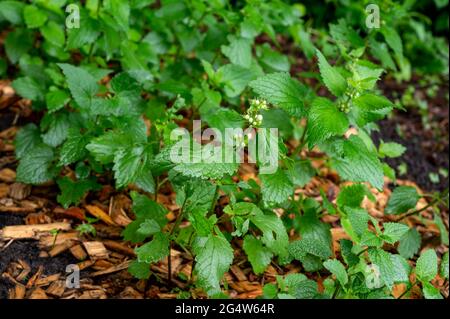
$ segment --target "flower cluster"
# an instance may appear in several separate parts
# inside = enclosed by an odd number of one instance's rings
[[[351,101],[349,100],[345,100],[347,101],[342,101],[338,103],[338,108],[341,112],[348,113],[350,112],[351,106],[350,107]]]
[[[360,96],[360,93],[355,89],[349,89],[345,92],[345,96],[344,99],[339,102],[338,103],[338,108],[341,112],[348,113],[349,113],[351,109],[352,101]]]
[[[244,116],[244,119],[247,120],[251,127],[257,127],[261,125],[263,120],[263,115],[259,113],[262,110],[267,110],[268,106],[267,101],[266,101],[262,99],[251,99],[250,102],[250,106],[247,112]]]

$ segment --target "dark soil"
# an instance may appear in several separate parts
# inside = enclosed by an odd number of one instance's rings
[[[37,245],[37,241],[15,241],[3,251],[1,252],[0,259],[0,273],[2,273],[10,263],[21,259],[30,265],[32,270],[30,275],[33,275],[38,269],[42,265],[44,269],[43,272],[44,275],[50,275],[58,273],[65,273],[66,266],[70,264],[74,264],[78,261],[69,253],[64,253],[58,256],[51,258],[40,258],[39,255],[40,250]],[[0,278],[0,299],[6,299],[7,297],[8,289],[15,286],[9,282],[11,281]]]
[[[438,94],[433,98],[427,98],[428,108],[428,115],[419,114],[418,108],[410,108],[406,111],[395,111],[392,117],[379,122],[379,132],[374,132],[373,136],[377,145],[378,145],[381,139],[385,142],[396,142],[402,144],[407,149],[401,157],[385,159],[385,162],[395,169],[403,163],[407,165],[407,173],[397,178],[406,179],[416,182],[425,192],[442,191],[450,186],[448,178],[439,174],[440,169],[449,170],[449,107],[446,95],[448,91],[448,84],[444,84],[439,90]],[[383,82],[387,85],[382,88],[385,93],[389,98],[393,91],[402,93],[406,86],[399,87],[388,81]],[[430,172],[439,175],[439,182],[432,182],[429,176]],[[429,123],[429,127],[425,128],[423,122],[425,118]],[[418,89],[418,96],[425,97],[425,94]]]
[[[379,123],[381,130],[373,135],[378,142],[381,139],[386,142],[397,142],[408,148],[401,157],[385,159],[385,162],[395,169],[404,162],[407,166],[407,171],[406,175],[397,177],[414,181],[426,192],[437,191],[441,191],[449,187],[449,183],[448,178],[441,176],[438,183],[433,183],[428,175],[431,173],[439,174],[439,169],[444,168],[448,170],[449,164],[449,157],[448,136],[446,140],[439,140],[427,137],[427,132],[419,132],[415,134],[411,126],[414,124],[412,120],[404,118],[404,115],[398,115],[393,118],[383,120]],[[406,126],[402,127],[406,129],[405,137],[400,136],[396,128],[400,120],[405,120]]]
[[[31,268],[31,277],[38,269],[42,264],[44,275],[50,275],[58,273],[65,273],[66,265],[78,263],[77,261],[71,254],[67,252],[52,258],[43,258],[39,257],[40,250],[37,241],[33,240],[24,240],[20,241],[15,241],[4,250],[0,251],[0,274],[2,274],[11,262],[15,262],[20,259],[26,262]],[[19,216],[6,213],[0,213],[0,228],[10,225],[18,225],[23,224],[23,219]],[[0,299],[6,299],[7,297],[8,289],[15,287],[9,280],[0,277]]]

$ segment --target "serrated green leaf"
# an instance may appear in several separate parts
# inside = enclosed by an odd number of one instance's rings
[[[419,280],[423,282],[428,282],[435,278],[438,272],[438,259],[436,253],[433,249],[428,249],[421,254],[416,263],[416,274]]]
[[[345,239],[341,239],[340,242],[341,254],[344,260],[349,267],[351,267],[357,264],[358,264],[359,260],[360,260],[358,256],[352,252],[353,244],[350,240]]]
[[[341,222],[345,230],[350,236],[354,241],[358,242],[361,237],[368,228],[369,215],[367,211],[359,207],[342,207],[341,210],[347,215],[342,217],[341,218]]]
[[[398,251],[402,257],[409,259],[413,257],[416,253],[417,254],[421,246],[421,235],[416,229],[412,228],[402,236],[399,242]]]
[[[24,17],[25,22],[29,29],[30,28],[37,28],[42,26],[47,20],[47,14],[43,11],[38,8],[38,7],[31,5],[27,5],[24,9],[23,11]]]
[[[161,231],[161,227],[156,220],[152,219],[146,219],[141,223],[140,223],[136,233],[138,233],[146,238],[157,233]]]
[[[217,107],[213,107],[206,111],[201,112],[202,120],[206,121],[210,127],[212,127],[218,130],[223,134],[225,134],[227,128],[242,128],[244,124],[243,118],[240,114],[233,110],[224,108]]]
[[[330,33],[334,40],[338,41],[338,44],[344,44],[358,48],[364,46],[364,41],[354,29],[350,26],[348,24],[346,20],[341,18],[337,22],[336,24],[330,24]]]
[[[156,188],[156,184],[151,170],[150,165],[143,165],[141,167],[136,175],[134,183],[141,189],[149,193],[155,193]]]
[[[390,254],[392,262],[394,265],[394,273],[395,271],[394,282],[397,283],[408,283],[409,281],[409,276],[412,269],[407,260],[401,256],[396,254]]]
[[[17,134],[14,142],[15,148],[15,153],[17,158],[20,159],[23,157],[35,147],[42,144],[42,141],[38,127],[35,124],[31,123],[24,126],[19,130]]]
[[[406,151],[406,148],[402,145],[394,142],[391,142],[387,143],[381,143],[379,147],[379,151],[380,155],[384,157],[385,156],[390,158],[394,158],[399,157]]]
[[[440,271],[441,276],[447,279],[449,279],[449,252],[446,252],[442,258],[441,264]]]
[[[176,201],[179,206],[184,206],[184,210],[188,213],[197,210],[204,211],[202,212],[208,211],[211,209],[213,202],[215,198],[217,186],[209,181],[199,180],[192,180],[191,178],[181,175],[182,178],[174,179],[176,178],[171,178],[171,182],[176,190],[177,196]]]
[[[85,157],[87,153],[86,146],[89,141],[89,136],[85,134],[80,133],[78,130],[74,129],[75,130],[69,130],[68,134],[67,139],[64,143],[61,148],[60,155],[60,163],[63,165],[68,165],[77,161],[81,160]]]
[[[62,90],[54,90],[56,91],[51,91],[46,94],[45,97],[46,104],[48,109],[49,113],[52,113],[64,107],[70,100],[70,96],[66,91]]]
[[[348,282],[348,276],[346,270],[344,266],[339,260],[335,259],[329,259],[323,263],[324,267],[328,270],[334,275],[335,275],[337,280],[339,281],[342,286],[345,286]]]
[[[281,204],[288,200],[289,196],[293,195],[294,187],[292,182],[284,170],[279,169],[273,174],[264,174],[260,175],[261,183],[262,184],[261,191],[263,198],[264,202],[268,205],[274,205]]]
[[[300,260],[303,264],[307,261],[316,263],[317,261],[313,261],[311,258],[307,259],[309,255],[320,259],[318,261],[327,259],[332,255],[331,246],[331,233],[328,225],[320,221],[314,211],[307,211],[304,215],[299,218],[299,223],[301,239],[290,243],[289,248],[289,252],[294,258]]]
[[[251,222],[262,231],[263,235],[260,240],[276,255],[282,257],[287,257],[288,253],[288,248],[289,240],[287,232],[282,221],[279,217],[274,214],[264,214],[261,210],[257,209],[256,214],[250,217]]]
[[[377,65],[373,64],[373,63],[366,60],[360,60],[354,64],[354,69],[353,76],[351,80],[358,89],[359,90],[372,90],[376,84],[376,83],[380,78],[384,70]]]
[[[425,299],[444,299],[440,292],[440,290],[432,285],[431,283],[426,282],[422,284],[422,289]]]
[[[115,0],[111,0],[107,3],[109,3],[109,9],[112,16],[113,16],[117,23],[123,31],[127,32],[129,28],[130,8],[130,3],[127,1]]]
[[[44,87],[32,78],[28,77],[21,77],[13,81],[12,86],[15,90],[17,94],[27,99],[34,101],[43,100],[44,96]]]
[[[310,182],[311,178],[315,176],[316,175],[316,171],[312,166],[310,161],[308,160],[298,160],[300,161],[296,161],[291,167],[290,166],[287,172],[292,180],[292,181],[295,186],[303,187]]]
[[[379,267],[382,282],[387,286],[389,290],[391,290],[395,281],[396,273],[395,266],[392,259],[391,254],[381,249],[371,248],[369,251],[369,255],[371,262]]]
[[[252,68],[245,68],[241,66],[233,64],[228,64],[219,68],[216,73],[216,78],[218,78],[220,83],[224,86],[224,91],[227,96],[231,98],[237,96],[243,92],[249,82],[253,80],[257,77],[258,73]]]
[[[250,86],[256,94],[265,99],[270,103],[283,109],[291,115],[296,116],[300,116],[305,114],[304,100],[307,94],[307,89],[296,80],[290,77],[288,73],[272,73],[259,78],[257,80],[250,82]]]
[[[356,182],[368,182],[378,189],[382,190],[384,182],[383,168],[377,156],[377,154],[369,150],[364,143],[362,139],[355,135],[353,135],[343,142],[342,154],[338,158],[337,156],[332,159],[332,166],[336,169],[343,179],[344,179]]]
[[[237,36],[229,36],[229,46],[222,45],[221,48],[222,53],[229,59],[231,63],[247,68],[251,67],[252,57],[252,42],[250,39],[235,37]]]
[[[393,28],[389,26],[385,25],[380,30],[390,48],[399,56],[403,56],[403,46],[401,38],[397,31]]]
[[[113,169],[116,182],[116,187],[120,188],[126,186],[131,183],[135,182],[137,177],[140,172],[140,168],[145,165],[147,161],[149,156],[151,156],[143,146],[136,146],[134,147],[121,149],[114,157],[114,164]]]
[[[354,184],[352,185],[346,186],[341,189],[336,201],[336,204],[340,207],[345,207],[343,206],[350,207],[359,208],[363,201],[366,196],[374,202],[375,198],[366,185],[362,184]]]
[[[18,62],[20,58],[28,52],[33,46],[33,36],[30,30],[22,28],[17,28],[17,29],[8,33],[4,41],[4,45],[6,54],[10,61],[14,64]]]
[[[305,279],[305,280],[299,282],[293,286],[288,290],[292,291],[293,296],[298,299],[312,299],[318,296],[318,287],[317,283],[313,280],[309,279]]]
[[[101,186],[92,180],[86,180],[74,181],[68,177],[64,177],[57,180],[57,183],[61,192],[62,193],[57,196],[57,200],[64,208],[68,208],[71,204],[78,204],[80,200],[84,197],[87,192],[91,190],[97,190]]]
[[[252,266],[253,270],[255,274],[262,274],[270,263],[273,255],[271,251],[268,248],[264,247],[261,241],[251,235],[247,235],[244,239],[243,248],[248,257],[248,259]]]
[[[123,236],[124,240],[129,241],[132,243],[140,243],[144,241],[150,234],[139,232],[139,230],[142,224],[146,222],[146,218],[137,218],[136,220],[128,224],[122,232],[121,235]]]
[[[52,44],[56,46],[61,48],[63,47],[65,42],[65,38],[64,29],[62,25],[60,25],[53,21],[49,21],[48,23],[40,28],[42,34],[45,39]]]
[[[334,136],[341,136],[346,132],[349,126],[349,122],[345,114],[337,109],[333,102],[325,98],[319,97],[313,100],[311,107],[308,112],[307,138],[310,150],[318,143],[328,139]]]
[[[298,273],[291,273],[284,276],[285,277],[278,276],[277,278],[277,282],[280,289],[280,290],[285,291],[287,290],[289,293],[293,294],[294,289],[293,288],[303,281],[308,279],[304,274]]]
[[[333,67],[331,66],[321,52],[318,49],[316,53],[317,53],[319,64],[320,73],[322,77],[324,83],[329,90],[334,95],[338,97],[343,95],[347,87],[347,83],[343,76]]]
[[[384,68],[387,68],[391,70],[397,70],[397,68],[389,52],[388,46],[385,43],[377,42],[373,36],[369,40],[369,45],[371,53],[375,58],[379,60]]]
[[[49,121],[49,125],[47,131],[42,135],[42,139],[44,143],[55,148],[64,142],[68,135],[68,131],[71,123],[68,114],[64,113],[58,113],[52,115],[48,117]]]
[[[408,232],[409,228],[408,226],[400,223],[395,223],[389,222],[383,224],[384,228],[383,235],[383,239],[387,242],[391,244],[393,244],[398,241],[402,238],[402,236]]]
[[[374,233],[368,230],[367,230],[361,235],[360,245],[364,246],[375,247],[381,247],[383,244],[383,240]]]
[[[168,256],[169,252],[169,245],[170,243],[168,235],[160,232],[154,235],[153,239],[149,242],[135,249],[136,254],[138,262],[151,263],[157,262]]]
[[[148,196],[140,194],[136,192],[131,192],[131,196],[133,201],[132,209],[137,218],[144,219],[153,219],[157,221],[161,228],[165,226],[167,222],[166,214],[168,213],[166,208],[162,205],[150,199]]]
[[[116,154],[120,149],[130,145],[132,142],[129,137],[129,136],[118,131],[109,131],[104,134],[96,138],[92,139],[90,143],[86,147],[96,160],[104,164],[109,163],[113,161]]]
[[[23,156],[17,168],[17,174],[16,181],[31,184],[40,184],[46,182],[50,180],[56,175],[56,171],[52,163],[54,159],[54,153],[51,147],[43,145],[40,145],[33,148],[25,154]]]
[[[68,34],[66,47],[68,50],[79,49],[83,47],[84,45],[94,43],[97,39],[100,34],[100,26],[99,21],[90,17],[83,9],[80,13],[79,28],[69,28],[66,33]]]
[[[80,107],[85,109],[90,107],[94,96],[98,90],[98,86],[95,79],[92,75],[82,68],[73,66],[69,64],[61,64],[57,64],[62,70],[66,78],[69,89],[74,99]]]
[[[234,175],[238,169],[239,165],[238,161],[234,161],[230,163],[224,162],[225,153],[233,150],[228,150],[228,148],[220,146],[215,146],[211,143],[206,145],[196,147],[194,146],[191,152],[192,157],[189,162],[174,163],[176,164],[173,170],[181,174],[189,177],[207,179],[219,179],[227,175]],[[183,151],[188,152],[190,148],[183,148]],[[177,145],[173,146],[177,148]]]
[[[150,277],[151,273],[150,268],[150,264],[142,262],[136,261],[138,260],[133,260],[129,266],[128,269],[129,273],[138,279],[147,279]]]
[[[202,287],[210,295],[212,295],[220,292],[220,282],[223,276],[230,266],[233,260],[233,250],[227,240],[221,236],[210,234],[207,238],[202,248],[197,255],[195,259],[196,261],[195,270],[197,274],[197,281],[200,287]]]
[[[281,53],[270,48],[270,47],[266,42],[261,48],[261,55],[259,60],[263,67],[268,70],[274,72],[289,72],[290,66],[289,60],[287,56]]]
[[[385,214],[396,214],[394,215],[405,213],[409,210],[415,208],[420,198],[420,196],[417,192],[416,188],[409,186],[400,186],[395,188],[388,202],[385,210]]]
[[[202,208],[196,208],[189,213],[188,218],[197,235],[201,237],[206,237],[213,232],[214,227],[217,221],[217,217],[215,215],[211,215],[208,219],[206,215],[209,210]]]
[[[386,115],[390,113],[394,105],[389,100],[384,97],[380,96],[370,93],[365,93],[352,100],[354,106],[351,111],[351,113],[360,127],[364,127],[366,124],[383,119]]]
[[[166,217],[167,211],[165,207],[147,197],[146,195],[142,195],[136,192],[131,192],[131,195],[133,202],[132,210],[136,216],[136,220],[131,223],[126,227],[122,233],[124,239],[129,241],[133,243],[137,243],[141,242],[151,234],[139,232],[141,225],[149,221],[156,221],[161,230],[167,223],[167,219]]]
[[[444,222],[439,214],[435,213],[434,216],[434,221],[437,226],[439,230],[442,244],[449,246],[449,234],[447,230],[446,226]]]
[[[1,2],[0,3],[0,17],[12,23],[13,24],[18,25],[22,23],[23,22],[22,15],[23,9],[25,5],[24,3],[17,1],[3,1]]]

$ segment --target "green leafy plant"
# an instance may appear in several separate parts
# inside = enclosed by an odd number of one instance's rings
[[[31,123],[20,129],[15,142],[18,181],[35,185],[55,179],[61,192],[56,200],[65,207],[78,204],[90,192],[95,192],[104,183],[114,183],[116,189],[130,194],[135,219],[122,231],[124,239],[136,245],[136,257],[128,271],[140,280],[151,277],[151,264],[168,259],[168,282],[172,279],[170,248],[176,245],[191,253],[194,265],[191,281],[209,296],[223,297],[222,280],[234,259],[234,253],[240,242],[254,273],[261,276],[273,261],[282,266],[299,262],[305,272],[320,272],[328,277],[324,280],[325,291],[319,292],[317,283],[303,274],[290,274],[264,286],[264,298],[390,298],[395,284],[421,285],[425,298],[437,298],[441,294],[430,282],[437,274],[437,257],[432,249],[419,256],[415,270],[418,282],[410,283],[410,275],[414,270],[409,261],[420,251],[420,234],[401,221],[383,222],[373,217],[362,205],[364,199],[375,201],[374,192],[383,190],[386,176],[395,182],[395,171],[382,161],[388,157],[398,157],[406,150],[402,145],[388,141],[376,146],[371,138],[376,122],[389,115],[396,106],[378,90],[377,83],[386,71],[400,70],[404,74],[409,71],[395,17],[407,4],[395,6],[386,17],[382,29],[361,36],[355,29],[356,21],[339,20],[330,26],[331,38],[320,30],[310,31],[304,22],[305,6],[284,1],[242,2],[190,0],[182,1],[144,1],[92,0],[78,3],[80,28],[65,28],[64,1],[34,1],[32,5],[14,1],[0,1],[0,19],[15,27],[5,38],[5,50],[9,65],[20,70],[12,85],[18,94],[33,102],[33,110],[43,115],[38,125]],[[238,163],[175,163],[170,155],[174,142],[170,137],[176,128],[191,128],[183,119],[202,120],[203,128],[214,128],[221,132],[228,128],[276,128],[280,132],[276,171],[247,180],[241,179]],[[341,181],[353,183],[342,188],[334,204],[323,195],[320,201],[295,192],[321,173],[313,167],[309,153],[313,150],[321,150],[326,168],[336,171]],[[312,84],[291,70],[292,58],[280,53],[279,35],[301,45],[302,51],[319,72],[310,75],[316,82]],[[412,214],[421,196],[411,187],[400,186],[394,190],[385,211],[386,215]],[[340,241],[341,257],[334,255],[330,226],[321,219],[327,214],[336,216],[350,239]],[[176,221],[168,223],[168,209],[157,201],[159,189],[168,185],[176,194]],[[83,234],[97,235],[90,220],[76,227]],[[242,146],[248,146],[253,138],[239,135],[234,137]],[[441,273],[448,278],[448,259],[448,254],[443,257]],[[447,191],[434,206],[449,198]],[[255,168],[260,170],[264,163],[256,162]],[[218,202],[224,198],[227,204],[223,207]]]
[[[99,220],[100,219],[94,218],[86,217],[87,223],[84,223],[84,222],[76,227],[76,229],[79,233],[80,235],[84,235],[91,234],[92,236],[96,236],[97,232],[96,233],[96,229],[93,224]]]

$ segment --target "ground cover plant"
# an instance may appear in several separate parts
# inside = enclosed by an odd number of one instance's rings
[[[0,76],[8,81],[0,109],[17,113],[2,135],[2,215],[17,211],[34,216],[25,218],[28,225],[43,225],[69,220],[77,239],[64,240],[69,229],[60,226],[42,231],[54,240],[46,247],[51,258],[76,247],[86,252],[81,259],[102,276],[120,271],[132,275],[137,286],[127,290],[132,297],[227,298],[408,298],[441,299],[448,296],[448,154],[448,36],[448,1],[328,1],[323,5],[290,1],[110,0],[65,1],[61,0],[12,1],[0,1]],[[407,164],[395,162],[410,155],[400,140],[382,134],[390,129],[385,121],[395,122],[397,114],[416,114],[421,124],[442,147],[431,151],[435,157],[447,157],[447,162],[423,173],[435,187],[419,187],[409,178]],[[94,243],[117,253],[116,257],[92,256],[89,248]],[[13,241],[30,238],[6,235],[9,222],[0,234],[5,251]],[[69,293],[41,292],[36,287],[22,295],[62,297]],[[28,282],[10,275],[16,288],[8,296],[17,297],[17,287]],[[26,209],[30,197],[48,199]],[[224,157],[243,154],[244,163],[236,158],[228,162]],[[444,129],[432,115],[443,114]],[[4,260],[1,270],[12,273]],[[18,196],[12,189],[22,190]]]

